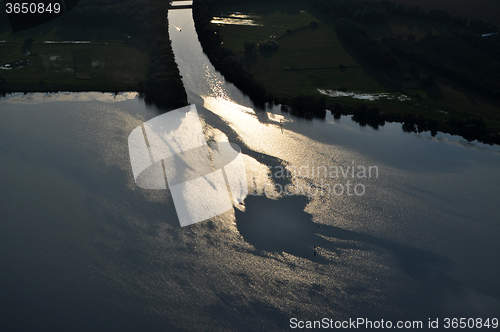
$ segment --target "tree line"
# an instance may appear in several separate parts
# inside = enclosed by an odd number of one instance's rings
[[[145,22],[146,36],[148,36],[145,41],[150,61],[145,83],[139,82],[139,91],[144,93],[145,101],[156,105],[163,108],[177,108],[188,105],[187,96],[173,52],[168,31],[168,20],[166,16],[167,11],[165,2],[161,0],[149,0],[147,22],[151,22],[151,24]]]
[[[365,104],[360,105],[355,107],[350,105],[344,105],[337,103],[327,105],[335,119],[340,119],[341,115],[351,115],[351,119],[361,126],[369,126],[375,129],[385,125],[386,122],[398,122],[402,124],[402,130],[406,132],[422,133],[428,130],[434,137],[438,131],[449,133],[453,135],[458,135],[470,141],[477,140],[482,142],[500,144],[500,137],[497,133],[488,130],[485,121],[480,118],[472,117],[465,119],[458,119],[453,116],[449,119],[445,119],[439,120],[427,118],[422,115],[417,116],[410,113],[400,114],[392,112],[382,111],[376,106],[371,107]]]

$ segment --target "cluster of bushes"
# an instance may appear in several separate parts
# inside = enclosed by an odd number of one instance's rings
[[[430,131],[432,136],[435,136],[437,133],[439,125],[437,121],[432,119],[428,119],[421,115],[417,117],[412,114],[405,114],[402,118],[402,127],[403,131],[408,132],[416,132],[421,133],[425,131]]]
[[[500,96],[500,59],[492,54],[489,54],[459,38],[456,34],[445,33],[440,35],[427,35],[423,38],[414,42],[408,42],[401,38],[395,38],[384,40],[384,43],[395,53],[401,58],[418,64],[457,81],[470,88],[473,88],[483,93]]]
[[[343,105],[336,103],[328,106],[335,119],[339,119],[343,115],[351,115],[352,120],[362,126],[369,126],[376,129],[388,122],[400,122],[402,125],[402,131],[409,132],[421,133],[429,130],[434,137],[439,131],[461,136],[470,141],[477,140],[481,142],[487,143],[500,144],[500,135],[494,131],[488,130],[485,121],[479,118],[471,117],[466,119],[458,120],[453,116],[448,120],[438,120],[426,118],[422,115],[417,116],[409,113],[401,114],[382,112],[376,106],[370,107],[364,104],[355,107],[348,105]]]
[[[465,42],[474,47],[478,50],[482,52],[487,53],[491,55],[497,59],[500,59],[500,42],[498,42],[499,36],[484,37],[468,30],[463,29],[455,33],[455,36]]]
[[[471,141],[475,139],[482,141],[500,143],[500,136],[491,134],[486,129],[486,123],[481,119],[471,118],[464,120],[458,120],[453,116],[448,122],[454,134],[459,135]]]
[[[369,38],[365,29],[363,26],[348,19],[338,20],[335,27],[338,35],[344,42],[350,46],[369,63],[375,66],[387,68],[398,68],[398,62],[394,54],[382,42]]]
[[[285,99],[282,100],[282,111],[289,112],[294,115],[310,119],[315,118],[325,118],[326,114],[326,109],[327,107],[325,98],[316,98],[309,96],[302,96],[302,95],[289,99],[291,100]]]
[[[360,126],[364,126],[368,125],[376,129],[380,126],[384,125],[387,119],[385,115],[381,113],[378,107],[369,107],[364,104],[354,107],[347,105],[342,105],[338,103],[332,104],[334,105],[329,105],[331,112],[335,119],[340,119],[341,115],[352,115],[351,119],[360,125]]]
[[[462,120],[458,120],[454,117],[448,120],[439,122],[435,120],[427,119],[421,115],[417,117],[412,114],[405,114],[402,119],[403,124],[402,125],[403,130],[407,132],[416,132],[420,133],[424,131],[430,131],[434,137],[438,130],[448,132],[453,135],[458,135],[470,141],[476,140],[487,143],[500,143],[500,136],[486,129],[486,123],[482,119],[473,117]]]

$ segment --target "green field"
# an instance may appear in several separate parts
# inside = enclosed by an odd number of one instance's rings
[[[0,69],[0,76],[5,80],[4,87],[9,91],[55,91],[59,90],[82,91],[94,90],[99,91],[137,90],[137,82],[146,78],[148,61],[147,54],[139,49],[131,40],[116,29],[84,29],[76,27],[62,26],[52,22],[40,27],[14,34],[9,31],[0,32],[0,40],[5,41],[0,43],[0,67],[13,69]],[[34,40],[32,45],[27,45],[24,40],[31,36]],[[89,43],[70,43],[75,41],[84,41]],[[24,65],[15,67],[20,63]]]
[[[279,97],[285,97],[296,96],[301,94],[319,96],[317,89],[335,89],[344,88],[348,90],[364,92],[385,92],[394,90],[390,83],[385,80],[376,69],[364,66],[344,48],[338,39],[332,22],[324,22],[308,11],[301,10],[300,4],[289,4],[287,10],[283,10],[283,4],[266,3],[251,7],[240,5],[236,8],[226,7],[218,7],[220,16],[228,16],[233,12],[239,12],[250,13],[256,23],[262,26],[237,25],[231,24],[217,26],[223,38],[224,46],[234,51],[245,63],[250,72],[274,94]],[[274,39],[280,43],[279,51],[265,51],[257,52],[252,57],[244,53],[244,42],[257,43],[270,39]],[[309,24],[315,21],[319,23],[314,29]]]

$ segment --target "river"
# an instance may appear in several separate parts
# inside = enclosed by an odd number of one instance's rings
[[[238,143],[244,153],[251,192],[245,201],[245,209],[237,209],[198,224],[180,228],[170,192],[141,189],[134,184],[126,141],[132,129],[160,114],[155,108],[147,107],[135,93],[109,94],[94,93],[18,94],[0,98],[0,162],[2,166],[0,206],[0,301],[2,330],[165,331],[289,331],[291,318],[302,320],[365,318],[375,321],[420,320],[426,326],[429,319],[446,317],[487,318],[499,317],[500,235],[500,147],[467,142],[455,136],[403,133],[400,124],[387,124],[377,130],[359,126],[346,117],[312,121],[296,118],[275,108],[261,110],[216,72],[200,48],[189,9],[169,12],[171,41],[190,103],[196,105],[209,139]],[[285,180],[280,172],[287,165],[291,178]],[[282,190],[291,182],[292,192]],[[364,177],[357,174],[364,168],[367,172]]]

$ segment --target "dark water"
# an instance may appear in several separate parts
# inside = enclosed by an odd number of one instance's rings
[[[293,118],[276,110],[256,111],[250,101],[216,72],[200,50],[189,10],[174,10],[169,15],[173,47],[191,103],[196,103],[209,139],[235,141],[246,155],[248,180],[253,193],[245,200],[245,207],[189,227],[180,228],[169,191],[142,190],[134,184],[128,154],[127,137],[136,126],[160,114],[147,106],[133,94],[74,93],[15,95],[0,100],[0,331],[287,331],[291,317],[308,320],[326,317],[337,320],[365,317],[375,320],[422,319],[441,317],[499,317],[500,233],[498,197],[500,193],[500,148],[465,142],[458,137],[405,134],[397,124],[389,124],[377,131],[359,127],[347,118],[309,121]],[[377,166],[379,177],[363,178],[325,176],[318,167],[341,171],[353,166]],[[365,195],[336,195],[327,189],[348,181],[365,186]],[[282,164],[309,171],[283,178],[276,173]],[[294,184],[291,195],[272,191],[276,184]],[[269,166],[274,174],[268,179]]]

